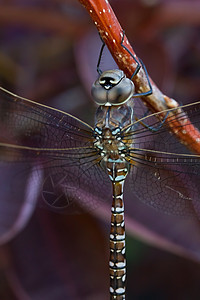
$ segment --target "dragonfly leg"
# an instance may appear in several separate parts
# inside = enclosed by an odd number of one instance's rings
[[[145,92],[140,93],[136,93],[132,96],[134,97],[137,97],[151,95],[153,92],[152,87],[148,73],[146,68],[144,64],[140,58],[137,59],[135,55],[133,55],[129,49],[123,44],[125,35],[125,31],[123,30],[122,38],[121,42],[121,46],[128,52],[135,61],[137,65],[136,69],[135,70],[130,79],[132,80],[132,79],[139,71],[141,67],[142,67],[145,73],[149,87],[149,90]]]
[[[100,51],[98,60],[97,65],[97,71],[100,76],[102,74],[102,70],[100,68],[100,64],[102,56],[103,51],[105,46],[105,43],[101,37],[101,35],[99,35],[102,42],[102,45]]]
[[[166,120],[169,113],[168,111],[162,121],[160,121],[160,124],[156,127],[150,126],[144,122],[143,121],[139,121],[141,120],[135,116],[135,120],[139,122],[137,123],[139,123],[144,127],[148,129],[153,132],[156,132],[161,129],[164,124]],[[146,112],[144,115],[144,118],[147,114]]]

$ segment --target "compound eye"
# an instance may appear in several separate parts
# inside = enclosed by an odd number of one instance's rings
[[[115,86],[109,91],[108,98],[108,102],[112,105],[120,105],[128,101],[133,95],[135,91],[135,88],[133,82],[129,79],[125,77]]]

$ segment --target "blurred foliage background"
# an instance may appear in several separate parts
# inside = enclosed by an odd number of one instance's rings
[[[96,65],[101,44],[97,31],[87,13],[78,1],[62,0],[0,0],[0,85],[21,96],[67,111],[92,125],[94,117],[95,108],[90,95],[91,84],[97,78]],[[17,299],[49,299],[91,299],[100,300],[109,299],[108,264],[109,211],[98,218],[95,213],[76,216],[59,215],[43,210],[36,209],[29,221],[24,222],[24,228],[15,234],[0,248],[0,299],[6,300]],[[110,2],[136,53],[144,62],[151,77],[164,93],[182,103],[200,100],[200,1],[144,0],[114,0]],[[127,299],[198,299],[200,294],[199,286],[200,270],[199,262],[194,262],[147,245],[140,240],[146,240],[139,229],[135,240],[133,231],[129,230],[128,241],[128,272]],[[112,64],[110,57],[105,53],[102,60],[102,69],[110,68]],[[189,232],[182,232],[185,239],[184,247],[188,242]],[[165,248],[162,243],[158,241],[157,246]],[[8,205],[12,206],[13,197]]]

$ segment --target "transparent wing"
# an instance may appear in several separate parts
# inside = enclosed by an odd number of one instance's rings
[[[34,102],[17,96],[1,88],[0,93],[0,160],[6,163],[10,162],[21,166],[22,172],[25,172],[32,167],[36,170],[44,170],[44,180],[41,184],[42,188],[42,195],[48,206],[56,208],[71,207],[73,212],[76,208],[75,199],[79,201],[78,205],[87,205],[87,208],[93,209],[97,202],[97,199],[104,201],[110,197],[105,197],[105,195],[111,194],[111,185],[106,175],[99,165],[99,156],[93,145],[93,128],[76,118],[66,113]],[[15,174],[17,180],[19,173]]]
[[[70,115],[61,111],[51,108],[17,96],[1,88],[0,89],[0,116],[1,134],[0,132],[1,142],[27,147],[40,148],[49,148],[53,149],[60,148],[71,148],[88,146],[89,147],[93,144],[91,139],[93,130],[89,125]]]
[[[167,125],[176,126],[176,133],[186,134],[186,130],[190,130],[190,135],[194,137],[188,141],[188,145],[198,146],[200,143],[197,133],[197,128],[200,128],[200,103],[198,102],[191,105],[183,106],[181,112],[179,108],[173,111],[174,115],[170,115],[172,111],[162,113],[162,119],[167,113],[169,117],[162,126],[160,121],[154,115],[146,116],[131,126],[130,132],[124,133],[124,140],[129,143],[130,147],[126,155],[132,166],[128,179],[127,188],[131,189],[143,202],[167,213],[182,216],[200,215],[200,187],[199,183],[200,177],[200,156],[197,154],[192,154],[175,136],[172,132],[170,134]],[[195,127],[191,126],[192,123]]]

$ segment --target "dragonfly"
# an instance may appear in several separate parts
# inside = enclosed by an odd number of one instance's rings
[[[65,112],[18,96],[0,87],[0,162],[25,166],[33,169],[37,173],[42,170],[43,179],[41,183],[41,189],[42,197],[47,206],[58,211],[68,210],[74,212],[84,209],[96,209],[96,206],[104,202],[111,203],[110,257],[109,261],[110,277],[110,299],[125,299],[126,289],[126,259],[124,201],[124,189],[128,189],[133,202],[135,196],[151,207],[176,216],[190,216],[199,215],[200,193],[199,181],[200,173],[200,156],[192,153],[178,141],[176,137],[168,131],[166,125],[173,124],[174,116],[181,121],[176,130],[183,132],[189,118],[197,128],[200,124],[200,102],[185,105],[180,108],[171,109],[155,114],[143,114],[137,106],[137,102],[134,98],[135,88],[133,82],[120,70],[109,70],[101,73],[99,77],[92,86],[92,95],[97,108],[93,127]],[[165,122],[165,117],[172,113],[171,117]]]

